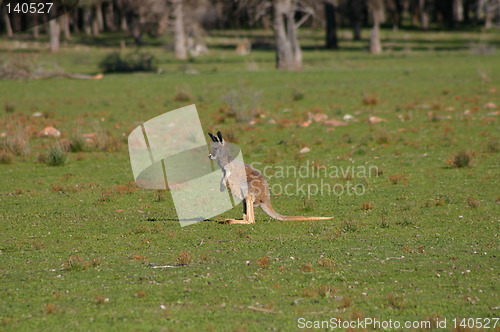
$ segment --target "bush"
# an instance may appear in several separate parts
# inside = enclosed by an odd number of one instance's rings
[[[452,162],[455,167],[460,168],[467,167],[470,165],[472,158],[472,153],[466,151],[462,151],[453,156]]]
[[[26,155],[30,153],[30,149],[29,145],[28,134],[23,128],[18,127],[8,132],[6,137],[0,140],[0,149],[18,156],[21,155]]]
[[[129,53],[123,56],[118,52],[114,52],[109,54],[100,62],[99,66],[102,71],[107,73],[114,72],[118,72],[155,71],[157,68],[155,64],[156,60],[153,54],[142,52],[137,52]]]
[[[86,150],[87,148],[87,144],[85,140],[85,138],[80,135],[75,135],[70,138],[69,145],[69,151],[74,153],[77,152],[82,152]]]
[[[230,107],[226,113],[227,117],[234,117],[237,122],[246,122],[250,121],[255,118],[258,114],[258,108],[257,106],[260,100],[261,95],[261,91],[256,91],[246,88],[242,88],[238,89],[232,89],[222,96],[223,101]]]
[[[50,166],[59,166],[64,165],[67,159],[67,155],[65,151],[58,145],[54,145],[49,151],[45,157],[44,160],[45,163]]]
[[[11,153],[7,151],[1,150],[0,151],[0,164],[10,164],[14,161],[13,160]]]
[[[17,106],[13,103],[9,102],[5,102],[4,105],[4,109],[6,113],[13,113],[15,111],[16,107]]]
[[[500,151],[500,146],[499,141],[492,140],[488,142],[487,147],[487,151],[490,153],[496,153]]]
[[[292,97],[293,101],[298,101],[304,99],[304,95],[303,91],[295,89],[293,89],[292,92]]]
[[[187,91],[182,89],[177,89],[177,91],[173,98],[174,101],[179,102],[189,102],[192,98],[191,94]]]
[[[192,259],[191,255],[187,252],[184,251],[180,252],[177,258],[178,263],[183,266],[188,265],[191,263]]]

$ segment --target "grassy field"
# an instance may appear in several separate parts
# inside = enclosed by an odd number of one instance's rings
[[[74,80],[62,78],[21,81],[0,81],[0,135],[0,146],[20,149],[18,155],[2,152],[0,170],[0,330],[88,331],[93,330],[185,331],[206,330],[229,331],[296,330],[299,318],[314,320],[372,318],[397,321],[431,321],[447,319],[447,330],[453,329],[452,318],[498,318],[499,193],[499,164],[500,58],[493,53],[500,44],[499,32],[384,32],[385,55],[373,56],[365,52],[366,42],[341,41],[342,51],[323,51],[321,31],[303,31],[304,71],[296,73],[274,71],[274,52],[260,49],[245,57],[234,55],[234,45],[246,32],[217,32],[209,38],[210,55],[180,62],[164,49],[162,40],[147,40],[143,49],[155,54],[162,73],[110,74],[99,80]],[[241,217],[241,205],[212,220],[180,228],[169,193],[140,189],[134,185],[125,141],[129,132],[143,121],[194,102],[206,131],[220,130],[242,148],[246,162],[276,166],[376,167],[377,172],[305,179],[305,184],[360,185],[367,191],[362,195],[275,195],[272,205],[282,214],[334,216],[334,220],[309,222],[275,222],[258,209],[254,226],[218,224],[222,219]],[[70,73],[99,73],[98,62],[118,46],[122,37],[104,36],[91,41],[78,36],[57,55],[47,53],[43,42],[0,40],[0,59],[61,68]],[[259,117],[252,123],[231,118],[223,97],[232,91],[242,97],[255,96]],[[47,166],[47,153],[52,146],[74,141],[80,134],[96,133],[93,143],[68,153],[64,166]],[[307,125],[308,113],[341,121],[347,113],[356,119],[341,127],[315,122]],[[61,138],[38,137],[38,132],[48,125],[61,130]],[[270,174],[270,185],[293,185],[297,179]],[[270,34],[255,30],[251,35],[269,39]],[[370,125],[370,116],[385,120]],[[306,146],[310,152],[299,153]]]

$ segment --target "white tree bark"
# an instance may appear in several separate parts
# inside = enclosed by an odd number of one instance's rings
[[[298,36],[296,23],[294,18],[295,12],[295,0],[273,0],[274,18],[273,25],[276,43],[276,66],[278,69],[289,70],[300,70],[302,67],[302,57],[300,45],[298,41]]]
[[[423,30],[427,30],[429,27],[429,20],[430,22],[428,10],[426,3],[426,0],[419,0],[419,6],[420,20],[421,26]]]
[[[84,7],[83,16],[83,25],[84,31],[87,36],[90,36],[92,33],[92,26],[91,28],[92,22],[92,14],[91,9],[86,6]]]
[[[183,9],[183,0],[172,0],[173,7],[174,21],[175,56],[178,59],[186,59],[187,57],[186,41],[184,24],[183,17],[184,14]]]
[[[60,46],[60,25],[58,19],[53,19],[49,21],[49,26],[50,50],[53,54],[59,52]]]
[[[499,10],[500,12],[500,0],[485,0],[483,5],[484,9],[484,16],[485,26],[484,26],[487,30],[491,29],[493,25],[493,21],[496,15],[500,15]]]
[[[373,21],[373,27],[370,36],[370,44],[369,49],[370,53],[374,54],[378,54],[382,53],[382,47],[380,39],[380,24],[384,21],[385,17],[384,12],[384,5],[383,0],[369,0],[368,5],[369,10],[371,14]]]
[[[92,16],[91,14],[92,20],[91,28],[92,34],[93,36],[97,36],[99,35],[101,30],[100,28],[99,17],[98,12],[99,14],[98,8],[101,8],[100,4],[98,2],[92,9]]]
[[[464,11],[463,0],[453,0],[453,11],[454,21],[457,22],[462,22],[464,19]]]
[[[99,31],[103,31],[104,29],[104,19],[102,7],[102,4],[99,0],[95,5],[95,17],[97,22],[97,26]]]

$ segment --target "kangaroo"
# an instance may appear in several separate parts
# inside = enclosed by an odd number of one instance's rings
[[[243,205],[243,219],[225,219],[228,224],[251,224],[255,223],[254,206],[259,206],[269,216],[274,219],[282,221],[301,221],[324,220],[333,219],[333,217],[318,217],[290,216],[282,215],[275,211],[271,203],[269,187],[265,178],[260,171],[245,163],[243,168],[241,166],[242,162],[234,160],[227,147],[220,131],[218,131],[216,136],[210,133],[208,134],[212,140],[211,149],[210,153],[208,157],[212,160],[217,160],[218,164],[221,169],[223,174],[220,185],[221,192],[228,188],[233,195],[245,201]]]

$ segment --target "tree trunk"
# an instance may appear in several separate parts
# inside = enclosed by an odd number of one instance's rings
[[[296,5],[295,1],[291,1],[292,5],[287,13],[287,23],[288,37],[292,49],[293,59],[293,70],[301,70],[302,66],[302,55],[300,45],[298,39],[298,28],[295,21],[295,9]]]
[[[453,18],[455,22],[463,22],[464,18],[464,7],[463,0],[453,0]]]
[[[419,0],[419,5],[420,21],[421,27],[423,30],[427,30],[429,27],[429,16],[428,9],[426,4],[426,0]]]
[[[80,20],[80,16],[81,12],[79,9],[75,8],[72,12],[73,12],[72,16],[72,20],[73,26],[72,26],[74,34],[75,33],[80,33],[80,27],[79,29]]]
[[[59,51],[60,47],[60,25],[58,19],[53,19],[49,21],[49,28],[50,46],[50,50],[52,53],[56,53]]]
[[[84,8],[83,17],[83,28],[86,35],[88,36],[92,35],[92,29],[91,24],[92,26],[92,14],[90,8],[86,7]]]
[[[97,27],[99,32],[103,31],[104,29],[104,20],[102,8],[102,4],[99,0],[95,5],[95,19],[97,23]]]
[[[126,31],[124,32],[128,31],[128,27],[127,20],[125,15],[124,15],[120,17],[120,30],[122,31]]]
[[[337,27],[336,22],[336,7],[334,3],[329,0],[325,0],[324,3],[324,8],[326,24],[326,43],[325,47],[328,49],[338,49]]]
[[[371,54],[378,54],[382,53],[382,47],[380,39],[380,24],[384,19],[384,5],[383,0],[370,0],[368,5],[373,21],[373,27],[370,36],[370,45],[369,49]]]
[[[64,37],[66,41],[67,41],[71,40],[70,21],[70,12],[67,12],[67,13],[61,16],[61,22],[63,26]]]
[[[13,38],[14,37],[13,30],[11,24],[10,19],[7,13],[7,9],[3,6],[3,8],[2,12],[6,30],[8,39],[9,38]]]
[[[143,19],[138,11],[136,11],[131,8],[125,8],[124,13],[126,19],[127,31],[134,39],[135,44],[138,45],[142,44],[143,24]]]
[[[484,26],[487,30],[491,29],[493,25],[493,21],[496,14],[496,12],[500,11],[500,0],[485,0],[483,5],[484,11]]]
[[[273,8],[274,12],[273,25],[276,42],[276,66],[278,69],[289,70],[300,70],[302,66],[302,58],[300,46],[298,42],[297,29],[294,18],[295,11],[294,4],[291,0],[273,0]]]
[[[175,57],[178,59],[187,59],[186,40],[183,19],[183,0],[172,0],[173,7],[174,21],[174,28],[175,50]]]
[[[99,3],[93,7],[91,13],[92,11],[91,18],[92,16],[91,27],[91,31],[93,36],[97,36],[99,35],[101,30],[100,27],[98,15],[98,8],[101,8]]]
[[[32,31],[33,35],[33,39],[37,40],[39,38],[40,32],[39,24],[38,15],[34,15],[32,16],[33,22],[33,29]]]
[[[393,31],[398,31],[399,28],[401,24],[401,20],[403,12],[403,5],[400,0],[388,0],[386,3],[389,10],[391,14],[391,17],[393,25]]]
[[[119,17],[119,28],[121,31],[128,32],[127,14],[126,11],[123,1],[119,0],[117,0],[116,4],[117,6],[117,10]]]
[[[105,14],[105,22],[106,28],[110,31],[116,31],[115,18],[114,7],[113,2],[109,2],[111,3],[108,3]]]
[[[350,0],[347,2],[348,6],[349,19],[353,30],[353,40],[361,40],[361,31],[364,14],[365,4],[364,0]]]

